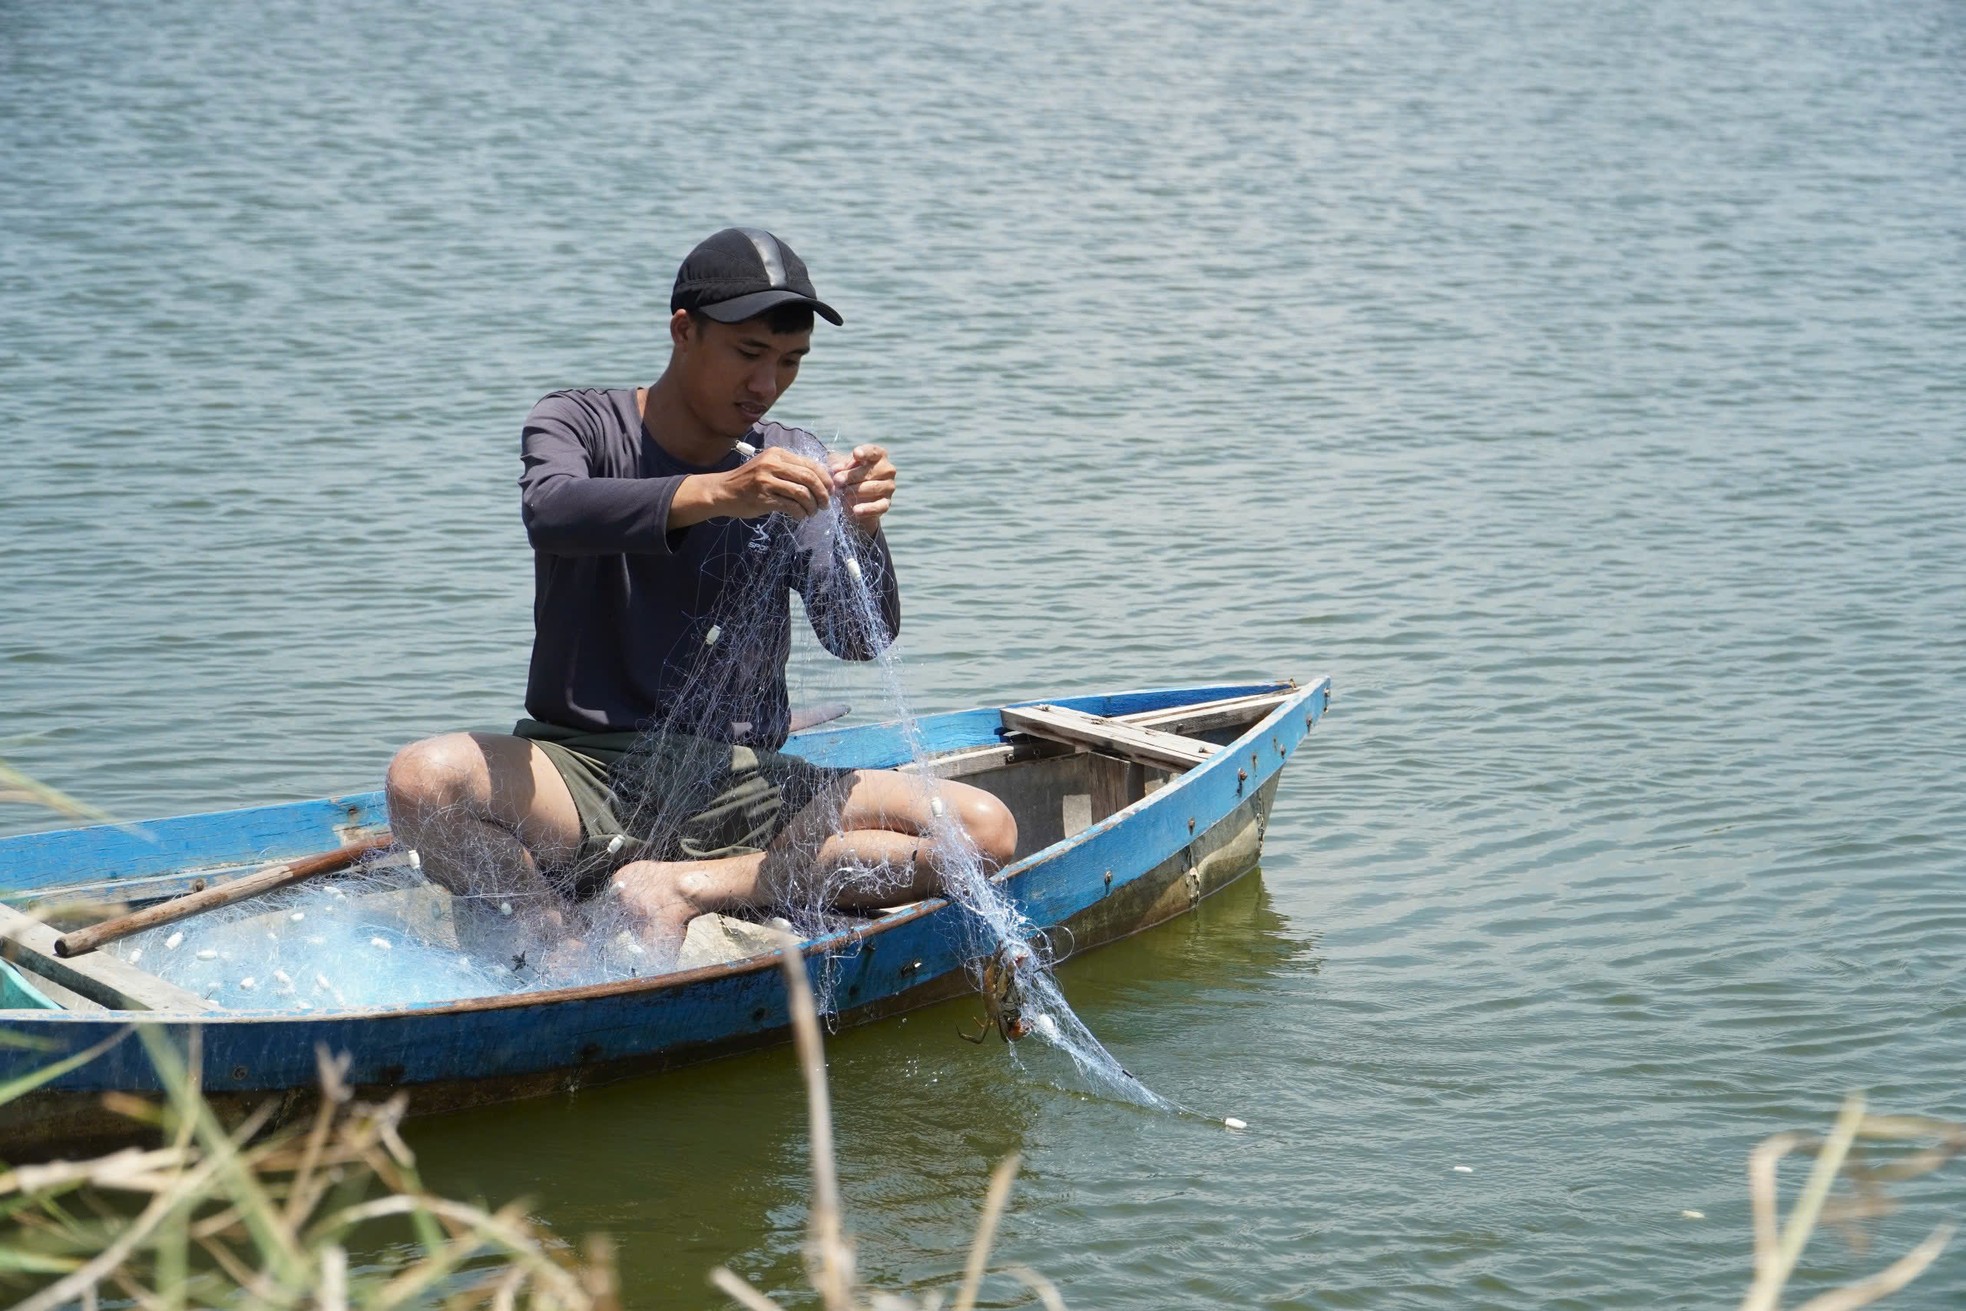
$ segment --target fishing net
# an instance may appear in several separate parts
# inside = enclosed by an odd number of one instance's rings
[[[959,907],[962,947],[978,987],[1009,988],[1021,1001],[1022,1030],[1055,1047],[1092,1084],[1130,1101],[1166,1106],[1113,1060],[1067,1005],[1052,975],[1053,946],[1004,893],[930,774],[909,773],[903,814],[862,823],[910,833],[906,856],[864,860],[827,844],[825,825],[803,834],[760,903],[694,924],[679,957],[649,939],[643,915],[604,887],[567,913],[538,914],[522,900],[495,893],[449,894],[425,881],[408,852],[385,853],[345,873],[132,937],[114,949],[126,959],[232,1009],[294,1011],[406,1005],[629,979],[692,963],[698,939],[723,935],[707,949],[730,957],[767,949],[761,937],[746,938],[743,921],[785,920],[802,938],[820,938],[908,897],[918,867],[930,866],[938,889]],[[616,809],[628,834],[621,857],[672,858],[693,839],[687,822],[714,800],[733,745],[767,752],[782,743],[791,718],[790,686],[803,705],[853,701],[863,717],[897,723],[917,766],[928,756],[905,693],[884,558],[843,514],[839,499],[803,521],[780,514],[699,524],[689,531],[714,534],[695,621],[676,641],[664,673],[669,699],[613,774]],[[773,427],[774,439],[824,465],[830,452],[811,433]],[[813,972],[823,1014],[835,1009],[831,986],[846,961],[820,959]],[[512,856],[509,840],[462,856],[490,866]],[[845,954],[861,949],[851,935],[833,935]],[[811,813],[825,815],[826,797],[818,797]]]

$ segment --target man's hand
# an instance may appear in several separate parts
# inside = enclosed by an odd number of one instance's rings
[[[668,521],[671,531],[716,517],[751,519],[780,512],[802,520],[823,509],[830,502],[834,481],[825,468],[813,460],[779,447],[767,447],[737,468],[724,473],[691,475],[679,486],[672,501]]]
[[[884,448],[871,444],[856,447],[850,454],[830,456],[828,464],[832,486],[842,498],[842,507],[852,525],[864,533],[873,534],[882,517],[890,508],[897,481],[897,471]]]

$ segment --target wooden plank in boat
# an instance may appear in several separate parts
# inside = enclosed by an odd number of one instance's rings
[[[1072,754],[1072,745],[1043,740],[1034,740],[1015,743],[1006,743],[908,762],[895,767],[897,773],[919,773],[938,778],[958,778],[1040,758]]]
[[[1120,722],[1185,735],[1228,728],[1243,728],[1258,721],[1296,694],[1294,688],[1281,691],[1230,698],[1187,706],[1143,712],[1114,717]]]
[[[1157,729],[1147,728],[1054,705],[1005,708],[1000,712],[1007,730],[1091,747],[1108,754],[1156,767],[1183,770],[1202,763],[1219,749],[1214,744]]]
[[[0,907],[0,954],[18,966],[110,1009],[203,1012],[221,1009],[213,1003],[114,957],[97,955],[64,960],[55,950],[56,931],[36,919],[7,907]]]

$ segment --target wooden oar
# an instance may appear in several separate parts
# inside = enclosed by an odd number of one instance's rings
[[[311,857],[273,864],[236,879],[119,916],[58,937],[54,945],[57,956],[68,958],[91,952],[106,944],[159,925],[170,923],[222,906],[227,906],[346,867],[368,854],[391,845],[393,838],[385,832],[349,843],[336,850]]]

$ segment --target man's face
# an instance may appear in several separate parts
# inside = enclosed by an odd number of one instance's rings
[[[715,434],[734,440],[742,438],[795,380],[802,360],[810,348],[811,330],[790,334],[771,333],[762,317],[729,325],[678,311],[672,323],[684,398],[693,414]]]

